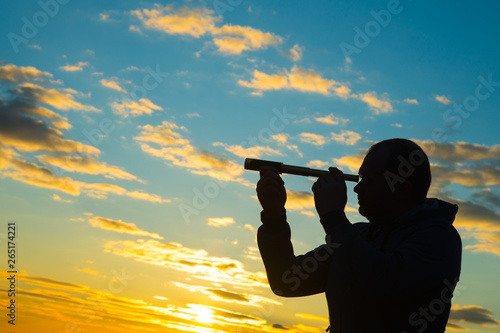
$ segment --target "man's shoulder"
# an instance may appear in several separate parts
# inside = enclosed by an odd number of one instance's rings
[[[356,231],[361,234],[367,233],[369,228],[370,224],[369,222],[355,222],[357,223],[353,223],[353,227],[354,226]]]

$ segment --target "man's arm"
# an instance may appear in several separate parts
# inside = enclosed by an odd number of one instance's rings
[[[291,240],[291,232],[285,216],[279,225],[270,226],[264,222],[258,231],[258,242],[259,248],[266,270],[270,286],[274,293],[281,296],[290,297],[305,296],[320,293],[325,291],[330,264],[331,254],[335,249],[335,246],[331,247],[323,245],[303,255],[295,256]],[[265,220],[264,211],[260,217]]]
[[[286,296],[301,296],[319,293],[325,291],[329,258],[330,258],[329,248],[322,246],[302,256],[295,256],[291,242],[291,231],[286,219],[286,212],[284,207],[286,200],[286,191],[284,187],[284,183],[276,170],[264,166],[260,171],[260,179],[257,185],[257,192],[259,200],[263,208],[261,215],[262,226],[258,229],[258,242],[270,285],[272,289],[277,295]]]

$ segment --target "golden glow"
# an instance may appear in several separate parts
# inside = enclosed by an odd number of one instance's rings
[[[197,310],[198,312],[197,317],[197,321],[202,323],[209,324],[213,321],[213,317],[214,313],[212,309],[203,307],[201,307]]]

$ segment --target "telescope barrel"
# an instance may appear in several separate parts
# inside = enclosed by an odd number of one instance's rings
[[[281,173],[291,174],[303,176],[316,177],[320,177],[329,172],[329,171],[291,165],[287,165],[281,162],[270,161],[250,158],[245,158],[244,168],[247,170],[259,171],[261,166],[270,166],[275,168]],[[359,182],[359,175],[344,174],[344,179],[348,181]]]

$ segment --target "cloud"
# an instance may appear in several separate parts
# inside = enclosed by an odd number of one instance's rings
[[[295,316],[303,319],[312,320],[318,321],[329,322],[329,319],[327,318],[315,315],[308,314],[302,313],[296,313]]]
[[[335,96],[344,100],[351,99],[356,99],[364,102],[376,114],[388,113],[394,111],[391,102],[387,94],[383,94],[379,97],[375,91],[357,94],[351,93],[351,89],[348,84],[325,78],[320,74],[312,70],[307,70],[294,65],[289,71],[285,69],[275,74],[267,74],[255,69],[252,74],[253,76],[250,81],[239,80],[238,84],[244,87],[254,89],[260,94],[264,91],[273,90],[295,90],[307,93],[318,93],[327,96]]]
[[[445,96],[440,95],[436,95],[435,98],[435,100],[445,105],[448,105],[453,102],[450,100]]]
[[[286,53],[283,55],[295,62],[297,62],[301,60],[303,55],[304,49],[304,47],[302,47],[297,44],[296,44]]]
[[[105,79],[101,79],[100,82],[102,86],[118,91],[123,93],[127,93],[127,91],[119,85],[117,81]]]
[[[53,194],[52,198],[54,199],[52,200],[59,201],[68,203],[72,203],[74,201],[70,200],[61,198],[59,195],[55,194]]]
[[[465,306],[461,307],[457,305],[453,305],[450,313],[449,320],[454,321],[464,322],[471,323],[483,326],[500,326],[500,321],[493,318],[493,314],[491,310],[480,306],[474,305]]]
[[[223,257],[212,257],[204,250],[187,248],[178,243],[162,243],[156,240],[150,240],[146,241],[142,240],[134,241],[126,240],[128,241],[110,241],[105,246],[105,251],[121,256],[134,259],[138,261],[179,271],[189,274],[189,276],[208,281],[250,288],[255,287],[268,287],[266,276],[264,272],[251,273],[245,270],[243,263],[234,259]]]
[[[467,237],[471,237],[475,239],[475,243],[470,244],[465,246],[465,249],[475,252],[487,252],[500,256],[500,215],[496,212],[496,208],[489,208],[480,203],[476,203],[471,201],[460,200],[450,197],[443,193],[436,193],[444,200],[458,204],[459,210],[454,225],[458,228],[462,229],[464,233]]]
[[[330,132],[330,137],[326,137],[323,135],[312,133],[301,133],[299,136],[299,140],[303,142],[311,144],[317,146],[322,146],[327,144],[333,141],[343,144],[348,145],[356,145],[361,138],[359,134],[355,132],[347,130],[343,130],[339,133]]]
[[[56,89],[43,87],[48,84],[42,79],[53,77],[34,68],[19,67],[5,64],[0,67],[0,76],[4,82],[14,85],[0,99],[0,171],[2,175],[27,184],[60,191],[74,196],[85,195],[97,198],[106,198],[110,193],[153,202],[171,202],[156,195],[138,191],[130,191],[116,185],[106,184],[87,183],[63,176],[64,172],[74,172],[93,175],[102,175],[111,179],[141,180],[121,168],[97,161],[95,157],[101,153],[98,148],[65,138],[64,133],[60,130],[68,130],[73,128],[66,118],[53,110],[64,110],[73,109],[89,111],[100,111],[91,106],[84,105],[74,100],[72,96],[80,94],[72,89]],[[54,200],[67,201],[55,195]],[[35,152],[44,152],[40,155],[31,156]],[[57,167],[56,171],[51,170],[47,166]],[[35,157],[41,165],[32,162]],[[37,84],[25,81],[34,80]],[[47,104],[52,110],[42,105]]]
[[[189,140],[183,137],[179,130],[186,131],[184,127],[165,121],[161,125],[153,126],[151,125],[139,126],[142,130],[140,135],[133,138],[140,143],[141,149],[150,155],[158,157],[170,162],[174,165],[186,168],[192,173],[209,176],[222,181],[233,181],[248,184],[247,181],[239,177],[244,171],[242,166],[234,162],[219,154],[209,151],[197,149],[191,144]],[[158,148],[152,147],[150,143],[160,146]]]
[[[136,32],[140,34],[142,34],[142,31],[140,27],[134,25],[130,25],[132,26],[129,26],[129,30],[132,31]]]
[[[335,95],[344,98],[346,98],[350,92],[350,90],[347,86],[333,80],[325,79],[319,74],[313,71],[300,68],[294,65],[290,71],[284,70],[281,73],[269,75],[254,69],[252,81],[239,80],[238,84],[244,87],[260,90],[279,90],[284,89],[297,90],[302,92],[319,93],[325,95]]]
[[[282,303],[280,302],[266,297],[239,292],[233,292],[223,288],[205,287],[203,286],[191,285],[178,282],[172,282],[176,286],[188,290],[191,292],[201,293],[209,296],[209,298],[213,300],[227,303],[231,303],[240,305],[257,307],[261,307],[265,306],[269,304],[278,305],[282,305]]]
[[[330,125],[340,125],[338,124],[344,125],[349,122],[349,121],[350,120],[335,116],[332,112],[331,114],[325,116],[319,117],[314,117],[314,120],[318,122]]]
[[[84,269],[79,269],[77,270],[88,274],[94,275],[97,275],[98,273],[98,272],[93,270],[89,268],[82,268]]]
[[[289,134],[279,133],[277,134],[271,136],[271,137],[278,145],[282,146],[291,151],[292,151],[296,152],[301,158],[303,155],[297,145],[289,143]],[[276,154],[281,156],[285,155],[280,152],[277,151]]]
[[[290,89],[290,85],[288,79],[286,75],[279,74],[275,74],[269,75],[255,69],[253,73],[253,78],[250,82],[241,80],[238,81],[238,84],[244,87],[251,88],[259,90],[271,90]]]
[[[386,95],[383,95],[381,98],[377,96],[377,92],[368,92],[357,95],[353,95],[364,102],[368,104],[369,108],[377,114],[386,113],[393,111],[393,109],[390,101]]]
[[[119,272],[112,270],[113,275],[108,285],[109,290],[97,290],[85,285],[77,284],[40,276],[33,276],[20,272],[16,276],[27,283],[16,287],[16,297],[23,302],[23,314],[26,321],[23,325],[26,329],[33,331],[38,327],[29,323],[39,325],[40,317],[48,327],[59,325],[63,322],[73,324],[65,326],[88,331],[94,330],[97,324],[102,331],[120,331],[153,329],[171,332],[213,332],[232,331],[267,332],[274,333],[279,331],[257,316],[219,307],[193,303],[181,304],[165,304],[165,298],[160,299],[156,298],[149,302],[142,299],[119,296],[110,291],[122,292],[123,287],[136,282],[141,276],[132,275],[124,269]],[[222,288],[208,288],[205,292],[221,301],[237,298],[239,294]],[[249,294],[249,301],[242,305],[264,304],[269,303],[273,306],[282,303],[263,297]],[[0,270],[0,275],[4,278],[8,276],[6,270]],[[83,268],[78,270],[92,274],[92,270]],[[0,288],[0,292],[7,293],[6,289]],[[202,317],[202,313],[211,315]],[[247,294],[240,294],[244,299]],[[231,302],[224,302],[231,306]],[[209,320],[203,323],[204,318]]]
[[[303,142],[311,144],[317,146],[321,146],[325,145],[328,141],[328,139],[324,136],[319,134],[309,133],[301,133],[299,136],[299,140]]]
[[[146,28],[160,31],[171,34],[187,35],[196,38],[211,32],[215,29],[215,23],[222,20],[218,17],[213,16],[214,12],[205,8],[190,9],[186,8],[180,8],[174,11],[174,5],[163,6],[157,5],[155,9],[150,10],[146,9],[132,11],[131,14],[138,18]]]
[[[74,100],[74,95],[78,93],[72,89],[57,89],[45,88],[32,83],[20,83],[16,89],[10,91],[11,95],[22,96],[30,102],[36,101],[38,103],[46,104],[60,110],[73,110],[84,111],[101,112],[101,110],[91,106],[82,104]]]
[[[262,260],[260,254],[259,250],[257,247],[251,246],[249,246],[244,250],[244,254],[242,256],[248,259],[252,260],[256,260],[260,261]]]
[[[163,108],[155,104],[146,98],[142,98],[138,100],[125,99],[120,102],[115,102],[111,105],[115,112],[115,113],[126,117],[130,116],[135,117],[145,114],[150,115],[156,111],[162,111]]]
[[[225,25],[210,32],[214,35],[213,41],[219,52],[227,54],[238,55],[245,51],[252,50],[265,49],[269,46],[277,45],[282,43],[282,38],[271,33],[267,32],[263,32],[254,28],[235,25]]]
[[[282,145],[285,145],[288,141],[288,135],[283,133],[280,133],[272,135],[272,139],[278,143]]]
[[[206,8],[180,8],[176,9],[173,5],[162,6],[157,4],[155,9],[142,9],[131,11],[131,14],[139,19],[145,28],[160,31],[170,35],[180,35],[189,36],[193,38],[200,38],[204,36],[209,36],[213,44],[220,53],[227,55],[239,55],[245,51],[252,51],[259,50],[278,45],[282,43],[282,38],[271,33],[262,31],[251,27],[245,26],[227,24],[219,27],[217,25],[221,20],[221,16],[214,16],[214,11]],[[295,46],[292,54],[296,58],[300,55],[301,49]]]
[[[50,78],[53,76],[51,73],[41,71],[34,67],[30,66],[17,66],[13,64],[7,64],[0,65],[0,80],[10,83],[17,83],[21,81],[36,80],[47,77]]]
[[[356,145],[357,143],[361,138],[361,137],[358,133],[348,130],[342,130],[339,134],[332,132],[331,135],[332,140],[333,140],[340,143],[348,145]]]
[[[0,145],[0,170],[2,175],[9,177],[15,180],[40,187],[59,190],[74,196],[80,195],[80,183],[68,177],[64,177],[56,175],[50,170],[19,158],[16,157],[19,155],[10,149],[2,148]]]
[[[415,99],[414,99],[407,98],[403,100],[405,103],[418,105],[419,104],[417,100]]]
[[[483,160],[487,159],[500,160],[500,144],[490,146],[464,142],[441,142],[431,141],[413,140],[423,148],[426,153],[431,159],[442,162],[461,162],[470,160],[475,161]]]
[[[20,151],[28,152],[35,151],[45,151],[59,153],[81,152],[95,155],[100,152],[97,148],[64,138],[63,133],[57,128],[51,127],[45,120],[46,118],[64,121],[65,118],[48,109],[39,106],[38,99],[25,91],[11,91],[9,100],[5,102],[0,98],[0,138],[3,145],[12,147]]]
[[[84,69],[82,68],[89,65],[89,63],[87,62],[79,62],[73,65],[69,64],[67,64],[64,66],[58,67],[62,70],[68,72],[82,71]]]
[[[53,156],[41,155],[37,157],[40,162],[61,168],[62,169],[69,172],[75,172],[94,175],[104,175],[106,178],[132,180],[140,181],[137,177],[116,166],[111,166],[103,162],[100,162],[89,156]]]
[[[120,220],[116,220],[108,218],[97,216],[93,216],[90,213],[88,220],[91,226],[97,228],[114,231],[120,233],[122,233],[139,236],[145,236],[150,237],[156,239],[164,239],[159,234],[153,233],[148,232],[137,227],[137,225],[133,223],[124,222]]]
[[[225,227],[235,223],[234,219],[231,217],[224,217],[222,218],[208,218],[208,224],[209,226],[220,227]]]
[[[331,163],[318,160],[313,160],[309,162],[306,165],[309,167],[315,168],[322,169],[330,165],[330,164]]]
[[[303,191],[299,191],[287,190],[287,200],[285,208],[291,210],[299,210],[310,209],[315,207],[313,195],[309,192]]]
[[[358,172],[359,168],[361,165],[364,159],[365,155],[365,153],[359,153],[355,155],[345,156],[337,159],[333,159],[334,165],[340,166],[344,166],[352,172]]]
[[[458,184],[469,187],[500,186],[500,167],[498,166],[500,162],[500,144],[489,146],[463,142],[458,142],[452,143],[415,140],[415,142],[422,147],[429,157],[432,163],[431,167],[432,171],[439,183],[448,184]]]

